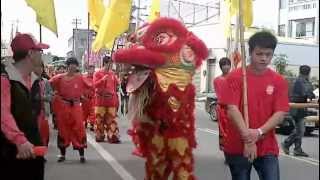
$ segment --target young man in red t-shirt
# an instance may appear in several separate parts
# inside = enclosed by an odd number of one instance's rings
[[[222,72],[222,75],[215,78],[213,82],[214,87],[215,91],[218,101],[218,105],[216,109],[217,113],[219,129],[219,140],[220,150],[224,151],[223,150],[224,138],[225,137],[227,133],[225,132],[226,130],[225,125],[226,127],[226,123],[228,120],[226,108],[223,108],[223,104],[222,106],[219,102],[220,98],[224,92],[223,87],[224,86],[223,83],[225,83],[226,79],[226,77],[230,71],[231,67],[231,62],[229,58],[225,57],[224,57],[219,60],[219,66]]]
[[[243,77],[241,69],[236,69],[227,76],[225,86],[225,92],[219,101],[226,106],[230,119],[227,123],[227,134],[225,138],[224,148],[226,159],[230,169],[233,180],[250,180],[251,169],[253,164],[261,180],[279,180],[280,176],[278,159],[279,151],[275,133],[275,127],[282,121],[285,114],[289,109],[288,92],[288,87],[287,83],[281,75],[268,68],[278,41],[275,36],[268,32],[263,31],[255,33],[249,40],[249,52],[251,61],[246,70],[247,74],[249,127],[246,127],[243,115]]]

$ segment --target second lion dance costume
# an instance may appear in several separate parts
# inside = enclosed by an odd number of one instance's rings
[[[194,166],[193,150],[196,146],[195,133],[195,119],[194,115],[195,101],[195,88],[192,81],[196,68],[200,66],[202,61],[208,57],[208,50],[204,43],[191,32],[188,31],[185,26],[178,21],[170,18],[160,18],[149,24],[145,25],[129,38],[131,45],[127,48],[119,50],[114,54],[113,58],[116,62],[130,64],[135,66],[135,72],[129,78],[127,89],[131,94],[129,102],[129,106],[128,119],[133,122],[133,127],[130,133],[138,149],[146,160],[145,171],[146,169],[146,180],[167,180],[172,172],[174,180],[192,180],[196,179],[193,172]]]

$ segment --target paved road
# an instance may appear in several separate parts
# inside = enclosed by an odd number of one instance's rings
[[[78,153],[69,148],[67,154],[67,161],[63,163],[56,163],[58,152],[55,139],[56,132],[52,130],[49,151],[47,156],[46,171],[46,180],[143,180],[144,176],[144,163],[143,159],[131,155],[133,146],[129,138],[126,133],[129,124],[124,118],[119,118],[122,144],[114,145],[106,143],[95,143],[92,132],[88,132],[88,148],[86,152],[87,160],[87,164],[80,164],[79,161]],[[201,103],[197,103],[196,113],[197,121],[197,136],[198,146],[195,152],[195,173],[199,180],[231,180],[230,173],[228,167],[223,164],[223,155],[219,150],[218,146],[217,125],[215,122],[211,122]],[[281,180],[315,180],[319,179],[319,138],[318,134],[304,138],[304,143],[305,151],[312,156],[309,158],[299,158],[282,154],[280,158]],[[255,171],[252,171],[252,180],[258,179]],[[286,136],[278,135],[278,141],[283,140]]]

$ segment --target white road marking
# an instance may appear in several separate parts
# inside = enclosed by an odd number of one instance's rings
[[[316,165],[314,166],[319,166],[319,160],[318,160],[311,158],[301,158],[285,154],[283,151],[280,151],[280,155],[285,157],[300,161],[305,162],[309,164]],[[219,134],[219,132],[218,131],[206,128],[196,128],[200,131],[210,133],[218,136]]]
[[[107,161],[120,177],[124,180],[136,180],[119,162],[107,151],[99,144],[96,142],[90,134],[87,134],[87,139],[88,141],[96,150],[103,158],[103,159]]]

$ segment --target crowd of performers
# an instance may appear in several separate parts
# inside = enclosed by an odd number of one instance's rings
[[[84,163],[86,160],[84,154],[84,150],[87,146],[86,137],[86,128],[87,128],[94,132],[96,137],[96,142],[102,142],[106,141],[110,143],[120,143],[120,138],[117,120],[117,114],[119,106],[118,88],[120,88],[120,80],[112,69],[112,64],[110,56],[105,56],[103,59],[103,67],[95,72],[95,66],[92,65],[87,68],[87,72],[82,75],[79,71],[79,64],[77,59],[72,57],[67,59],[66,66],[63,65],[57,66],[55,71],[51,74],[52,76],[49,80],[43,81],[49,83],[49,88],[52,89],[51,96],[48,100],[51,100],[51,109],[53,125],[58,132],[57,144],[60,151],[58,162],[65,162],[66,148],[72,144],[74,150],[79,150],[80,162]],[[46,145],[48,145],[49,130],[47,120],[43,120],[46,124],[40,126],[40,131],[43,138]]]

